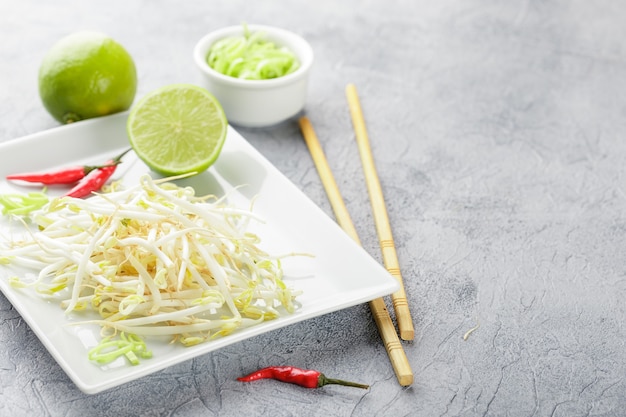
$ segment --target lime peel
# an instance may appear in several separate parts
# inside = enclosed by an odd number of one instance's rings
[[[59,40],[48,50],[41,63],[38,76],[40,98],[47,111],[58,121],[65,124],[127,110],[134,100],[137,87],[137,71],[132,57],[122,45],[104,33],[89,31],[77,31]]]

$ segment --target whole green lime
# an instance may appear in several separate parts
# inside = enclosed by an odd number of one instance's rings
[[[91,31],[81,31],[69,35],[59,40],[46,54],[39,69],[39,94],[46,109],[55,119],[62,123],[69,123],[110,114],[126,110],[131,106],[135,97],[137,85],[136,67],[130,54],[117,42],[105,34]]]

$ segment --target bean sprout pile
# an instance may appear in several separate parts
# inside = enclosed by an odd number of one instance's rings
[[[180,187],[167,180],[154,180],[145,174],[136,186],[95,195],[87,199],[57,198],[31,213],[23,239],[11,239],[1,248],[0,263],[38,271],[34,279],[11,277],[11,285],[20,288],[30,288],[43,296],[57,298],[67,314],[94,309],[99,315],[97,319],[81,321],[101,325],[103,341],[90,355],[106,363],[116,351],[125,354],[134,347],[145,354],[141,336],[168,336],[188,347],[293,312],[297,309],[296,292],[284,285],[281,263],[282,256],[271,256],[259,248],[260,238],[248,230],[250,221],[263,221],[249,209],[241,209],[228,205],[224,199],[213,196],[197,197],[192,187]],[[101,355],[107,346],[114,346],[112,355]]]

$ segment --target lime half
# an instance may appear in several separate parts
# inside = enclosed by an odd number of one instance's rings
[[[203,172],[215,162],[220,153],[226,138],[228,122],[219,101],[205,89],[189,84],[174,84],[160,88],[149,93],[132,107],[127,123],[127,128],[130,144],[139,158],[152,170],[162,175],[169,176]]]

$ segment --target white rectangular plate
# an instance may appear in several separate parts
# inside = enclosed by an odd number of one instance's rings
[[[0,266],[0,288],[59,364],[79,388],[86,393],[97,393],[181,362],[259,334],[390,294],[398,289],[398,283],[382,266],[346,235],[332,219],[323,212],[233,129],[229,128],[227,139],[218,161],[206,172],[186,180],[184,184],[193,186],[200,195],[229,193],[229,200],[235,205],[247,208],[251,199],[256,197],[253,211],[266,220],[254,230],[261,238],[261,247],[271,253],[305,252],[312,254],[314,258],[300,257],[290,258],[284,265],[287,285],[303,292],[298,298],[302,305],[297,312],[196,346],[190,347],[147,339],[148,345],[154,356],[133,367],[122,362],[101,367],[89,362],[86,351],[99,341],[98,328],[86,326],[66,326],[68,320],[62,308],[56,303],[45,301],[25,291],[12,288],[8,285],[8,277],[15,272]],[[127,113],[123,113],[56,128],[0,144],[0,192],[27,192],[41,187],[27,187],[7,182],[4,178],[9,173],[44,170],[75,164],[97,164],[129,147],[126,132]],[[130,184],[136,183],[138,177],[151,171],[130,152],[125,157],[114,177]],[[18,226],[5,217],[0,220],[0,239],[7,239],[11,229]],[[61,194],[61,188],[49,187],[49,195]]]

